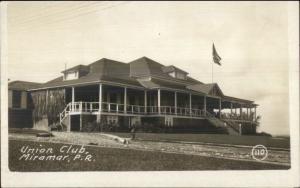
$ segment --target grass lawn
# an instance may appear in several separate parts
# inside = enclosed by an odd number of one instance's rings
[[[290,149],[290,141],[289,137],[274,137],[245,135],[241,136],[232,135],[216,134],[194,134],[184,133],[180,134],[176,133],[141,133],[137,132],[136,135],[136,139],[140,140],[159,141],[159,142],[164,141],[173,141],[196,142],[209,143],[218,144],[222,144],[245,145],[252,146],[256,145],[261,144],[267,147],[272,147]],[[11,128],[8,133],[13,133],[28,134],[35,135],[38,133],[47,133],[47,131],[31,129],[25,129]],[[131,137],[131,133],[112,132],[107,133],[115,135],[122,137],[127,137],[127,138]]]
[[[230,135],[218,134],[193,134],[161,133],[136,133],[136,138],[141,140],[162,141],[174,141],[197,142],[202,142],[209,143],[224,144],[245,145],[252,146],[256,145],[261,144],[267,147],[286,148],[290,148],[290,140],[287,136],[287,138],[281,138],[261,136],[249,136],[245,135],[241,136]],[[130,133],[110,133],[116,135],[117,135],[121,137],[131,137]]]
[[[63,154],[59,151],[62,146],[70,146],[70,144],[51,143],[13,140],[9,140],[9,167],[11,171],[138,171],[145,170],[143,171],[170,170],[168,171],[177,170],[222,170],[226,169],[239,170],[280,169],[288,169],[288,167],[284,166],[254,162],[240,161],[214,158],[191,155],[177,154],[149,151],[143,151],[128,149],[120,149],[97,147],[89,146],[85,146],[87,152],[92,155],[92,161],[78,160],[65,161],[27,160],[19,160],[22,155],[21,150],[22,146],[28,146],[31,148],[52,148],[54,152],[50,154],[62,155]],[[71,158],[76,154],[70,154]],[[81,146],[73,146],[77,148]]]
[[[14,133],[27,134],[31,134],[36,135],[38,133],[49,133],[48,131],[42,130],[38,130],[30,128],[9,128],[9,133]]]

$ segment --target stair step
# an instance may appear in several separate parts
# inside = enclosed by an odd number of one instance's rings
[[[215,117],[211,116],[208,118],[207,118],[209,122],[215,126],[216,127],[220,127],[221,129],[221,127],[227,130],[228,134],[233,135],[239,135],[240,133],[238,128],[234,128],[234,125],[231,125],[233,124],[227,121],[221,120]],[[225,124],[226,122],[226,126]]]

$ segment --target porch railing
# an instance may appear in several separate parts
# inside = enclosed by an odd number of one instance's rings
[[[134,105],[126,105],[126,109],[124,107],[124,104],[114,103],[102,102],[100,107],[99,103],[100,104],[99,102],[75,102],[73,103],[69,103],[70,107],[70,112],[97,112],[102,111],[100,112],[119,113],[124,113],[125,111],[126,110],[126,113],[135,114],[142,114],[145,112],[145,108],[144,106]]]
[[[250,115],[245,114],[239,115],[232,113],[221,113],[221,119],[228,120],[240,120],[251,121],[255,121],[255,118],[253,114],[248,114]]]
[[[71,112],[77,113],[84,112],[89,112],[87,113],[97,112],[102,111],[100,112],[117,113],[138,114],[151,114],[149,115],[159,114],[159,107],[157,106],[147,106],[147,107],[139,105],[126,105],[126,109],[124,108],[124,104],[114,103],[102,102],[100,107],[99,102],[76,102],[72,103],[69,103],[65,109],[61,114],[61,116],[64,116]],[[179,107],[175,108],[174,106],[161,106],[160,109],[160,114],[167,115],[189,116],[198,117],[204,117],[205,115],[204,111],[200,109],[194,109]]]
[[[215,116],[201,109],[192,109],[188,108],[180,107],[175,108],[174,106],[160,106],[160,108],[157,106],[147,106],[147,107],[139,105],[126,105],[126,108],[124,108],[124,104],[117,103],[101,102],[101,106],[99,102],[70,102],[65,108],[63,112],[60,114],[60,118],[61,122],[69,113],[84,113],[103,112],[119,114],[130,114],[151,115],[155,115],[159,114],[166,115],[183,116],[198,117],[206,117]],[[231,118],[231,116],[224,116],[224,114],[221,114],[221,119],[231,119],[244,120],[253,121],[252,117],[248,118],[242,117]]]

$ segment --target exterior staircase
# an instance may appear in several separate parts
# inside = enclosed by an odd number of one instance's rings
[[[228,134],[233,135],[241,135],[240,128],[239,129],[239,124],[228,120],[221,120],[226,123],[226,127],[228,132]]]
[[[63,130],[67,128],[69,123],[69,119],[70,117],[69,115],[71,103],[70,102],[60,114],[60,124]]]
[[[240,133],[238,125],[236,125],[236,123],[230,121],[222,120],[218,118],[217,118],[208,112],[206,111],[207,120],[213,125],[217,128],[224,128],[230,136],[231,135],[240,135]]]

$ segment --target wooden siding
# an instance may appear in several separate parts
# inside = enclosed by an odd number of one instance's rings
[[[52,90],[44,90],[31,92],[31,95],[34,107],[33,114],[33,118],[34,122],[36,122],[40,120],[45,116],[49,117],[48,118],[49,124],[50,125],[54,123],[59,123],[59,116],[60,112],[62,112],[66,105],[65,100],[65,89],[54,89]]]

